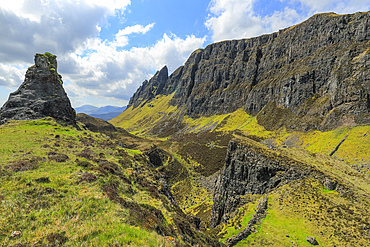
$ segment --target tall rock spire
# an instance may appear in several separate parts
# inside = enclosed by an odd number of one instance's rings
[[[72,107],[69,99],[62,85],[62,76],[57,73],[57,63],[56,56],[49,53],[35,54],[35,65],[29,67],[26,73],[24,81],[17,91],[11,93],[8,100],[0,110],[0,125],[10,120],[30,120],[43,118],[48,116],[67,123],[75,125],[76,123],[76,115],[75,111]]]

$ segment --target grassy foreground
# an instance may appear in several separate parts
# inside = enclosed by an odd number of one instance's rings
[[[185,221],[186,216],[161,193],[164,189],[160,175],[151,165],[140,151],[121,148],[110,138],[102,134],[78,130],[68,126],[61,125],[51,118],[32,121],[12,121],[0,127],[0,246],[156,246],[191,245],[209,241],[205,236],[197,232],[193,226]]]

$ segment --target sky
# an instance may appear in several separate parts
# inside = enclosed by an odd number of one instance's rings
[[[4,104],[10,93],[16,90],[24,80],[27,68],[34,64],[34,54],[48,52],[58,56],[58,73],[62,75],[65,89],[74,108],[87,104],[98,106],[112,105],[117,106],[124,106],[144,80],[149,79],[166,64],[171,73],[184,64],[189,55],[196,49],[203,48],[212,43],[226,40],[248,38],[274,32],[299,23],[317,13],[330,12],[345,14],[370,10],[370,0],[191,0],[32,0],[0,0],[0,106]]]

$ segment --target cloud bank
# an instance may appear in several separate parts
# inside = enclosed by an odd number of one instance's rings
[[[125,26],[112,35],[111,41],[101,38],[101,29],[110,25],[111,18],[118,19],[123,23],[131,1],[127,0],[14,0],[1,2],[0,9],[0,83],[1,98],[5,93],[3,89],[14,90],[22,83],[27,67],[33,64],[34,53],[50,52],[58,56],[58,71],[63,77],[65,88],[75,107],[88,103],[98,105],[114,104],[125,105],[144,79],[149,79],[155,72],[165,65],[172,71],[183,64],[192,51],[208,43],[229,39],[247,38],[273,32],[305,20],[315,13],[333,11],[339,13],[352,13],[358,11],[367,11],[370,7],[370,0],[234,0],[211,0],[204,14],[204,24],[209,33],[194,35],[190,34],[182,38],[171,32],[163,33],[162,37],[145,47],[134,47],[130,42],[133,36],[143,36],[153,32],[157,24],[155,22],[141,23],[130,26]],[[261,14],[258,8],[268,4],[276,4],[277,8],[267,14]],[[7,99],[0,98],[0,105]]]
[[[205,37],[197,37],[190,35],[182,40],[174,34],[163,34],[162,38],[149,47],[136,47],[125,49],[130,41],[130,35],[144,35],[154,27],[155,23],[140,25],[128,26],[118,31],[114,36],[114,40],[110,41],[100,39],[101,25],[109,25],[108,18],[112,17],[116,18],[123,14],[130,4],[130,0],[112,0],[106,1],[92,0],[62,0],[58,1],[36,0],[15,0],[0,6],[0,50],[0,85],[9,88],[17,87],[23,81],[26,68],[33,64],[33,54],[47,51],[58,55],[58,72],[63,75],[66,90],[70,96],[74,105],[84,104],[79,98],[94,97],[103,103],[109,101],[124,105],[144,80],[149,78],[156,70],[165,65],[173,70],[182,64],[192,51],[204,45]]]
[[[212,37],[214,42],[230,39],[248,38],[277,31],[280,29],[299,23],[310,17],[316,13],[329,12],[335,12],[339,14],[352,13],[358,11],[368,11],[370,7],[370,0],[278,0],[264,1],[259,0],[263,4],[282,4],[283,8],[277,9],[271,14],[263,16],[259,15],[256,8],[257,0],[211,0],[209,7],[209,14],[205,23],[206,27],[212,32]]]

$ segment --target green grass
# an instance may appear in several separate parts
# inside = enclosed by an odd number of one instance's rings
[[[109,121],[112,124],[116,126],[121,127],[134,134],[143,133],[147,131],[166,114],[170,114],[176,111],[177,107],[169,105],[169,102],[174,94],[166,96],[157,96],[156,99],[147,104],[143,104],[133,109],[133,106],[127,109],[117,117]]]
[[[360,196],[356,199],[343,196],[335,191],[328,191],[322,188],[322,185],[312,178],[308,178],[303,180],[293,182],[278,189],[271,193],[269,197],[267,216],[251,235],[245,240],[240,242],[235,246],[312,246],[306,240],[307,235],[315,237],[321,246],[368,246],[370,242],[367,231],[364,227],[370,224],[369,217],[367,210],[369,203],[368,198]],[[223,234],[221,239],[225,239],[235,235],[245,227],[253,214],[256,203],[252,201],[239,209],[239,213],[225,225],[220,233]],[[238,226],[240,230],[234,229]]]
[[[124,176],[129,177],[132,172],[130,154],[141,155],[139,151],[129,150],[119,153],[120,149],[110,140],[99,134],[79,130],[60,125],[51,118],[42,120],[28,121],[13,121],[0,127],[0,149],[1,153],[0,172],[0,246],[6,246],[18,244],[31,245],[50,245],[60,243],[55,241],[63,241],[70,246],[82,245],[91,246],[107,246],[117,244],[121,246],[172,246],[167,237],[159,235],[150,228],[145,228],[141,225],[132,225],[132,213],[130,208],[126,208],[111,200],[102,188],[113,181],[117,181],[120,189],[119,196],[128,200],[136,199],[140,195],[145,195],[147,200],[138,200],[139,205],[155,205],[169,218],[175,215],[164,208],[162,199],[155,198],[147,192],[145,187],[135,185],[132,190],[138,194],[133,197],[124,190],[131,186],[126,185],[115,179],[116,175],[105,175],[98,170],[99,165],[94,161],[78,156],[83,150],[89,149],[96,159],[118,164],[125,152],[130,155],[125,157],[129,161],[127,169],[119,168]],[[51,159],[50,152],[68,155],[68,160],[61,162]],[[90,182],[81,180],[83,172],[95,175],[95,181]],[[10,239],[11,231],[21,231],[23,235],[18,238]],[[77,160],[88,162],[94,167],[87,168],[79,166]],[[145,170],[145,163],[138,163],[141,167],[143,174],[147,174],[149,179],[150,171]],[[15,171],[16,168],[25,168],[28,164],[30,168],[23,171]]]
[[[243,206],[238,209],[238,214],[231,221],[226,224],[224,224],[222,229],[218,234],[222,240],[223,241],[236,235],[245,228],[246,228],[254,213],[255,213],[255,209],[257,205],[257,203],[254,199],[254,201]]]
[[[212,150],[223,147],[218,136],[233,133],[234,138],[246,141],[260,152],[285,162],[292,167],[310,169],[330,177],[343,187],[337,191],[330,191],[326,189],[315,179],[309,176],[305,179],[296,181],[276,190],[269,195],[268,215],[254,233],[244,241],[240,242],[237,246],[311,246],[306,240],[306,236],[315,236],[321,246],[369,246],[369,238],[370,220],[367,209],[370,204],[368,198],[370,191],[369,173],[364,169],[361,173],[350,167],[354,165],[370,165],[370,126],[343,126],[333,130],[324,132],[318,131],[299,132],[288,130],[284,127],[273,131],[266,130],[263,126],[259,125],[256,117],[248,115],[242,108],[232,113],[205,117],[193,119],[186,116],[180,120],[182,128],[181,136],[176,134],[169,145],[163,145],[171,154],[175,155],[182,168],[171,165],[174,173],[174,180],[171,184],[174,195],[179,204],[188,213],[196,215],[207,221],[212,203],[212,199],[206,198],[207,192],[203,187],[196,183],[196,178],[205,166],[196,154],[200,151],[205,157],[205,150],[204,146]],[[151,131],[152,125],[164,126],[159,117],[153,118],[157,104],[161,103],[164,109],[169,109],[169,101],[172,96],[158,98],[152,101],[155,110],[149,107],[141,110],[135,109],[140,115],[138,119],[148,115],[151,119],[142,120],[142,125],[129,123],[137,117],[133,111],[124,112],[123,116],[131,115],[127,124],[131,131],[145,136],[149,134],[155,139],[155,132]],[[227,223],[214,230],[222,241],[236,234],[246,227],[254,212],[256,204],[256,197],[248,203],[240,208]],[[258,142],[264,140],[276,143],[277,151],[273,152]],[[347,138],[332,158],[328,155],[346,135]],[[174,120],[181,109],[171,109],[171,116],[166,118]],[[185,169],[187,173],[180,173],[181,169]],[[168,131],[168,137],[175,133]],[[203,131],[207,128],[208,134]]]
[[[369,165],[370,161],[370,126],[340,127],[334,130],[325,132],[318,131],[300,132],[289,131],[284,128],[273,131],[268,131],[262,126],[258,124],[257,117],[250,116],[241,108],[234,112],[228,114],[205,116],[195,119],[185,116],[181,119],[176,117],[182,110],[168,104],[173,96],[172,94],[167,96],[158,96],[149,103],[134,109],[131,108],[126,110],[118,117],[110,121],[114,125],[125,128],[132,133],[147,136],[155,136],[155,130],[162,128],[164,123],[171,123],[178,122],[177,126],[183,126],[183,133],[198,133],[204,130],[221,132],[226,133],[238,131],[240,134],[261,140],[270,139],[280,145],[290,137],[295,136],[297,137],[296,147],[316,153],[330,154],[342,139],[348,134],[347,140],[341,146],[338,151],[334,154],[337,158],[345,160],[349,165]],[[175,133],[170,131],[165,132],[167,137],[162,136],[162,142]]]

